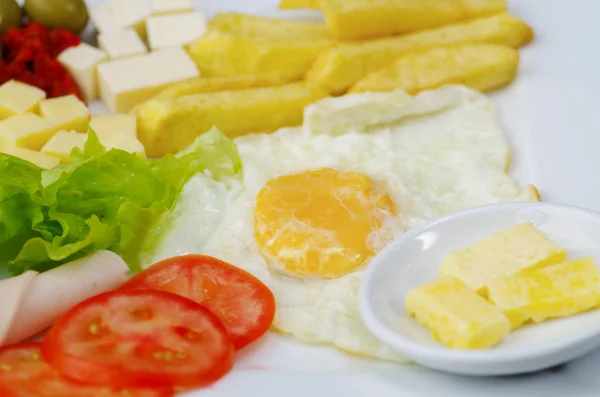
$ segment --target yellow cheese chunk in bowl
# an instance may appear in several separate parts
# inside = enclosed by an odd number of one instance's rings
[[[593,258],[585,257],[537,269],[528,270],[508,277],[493,281],[488,286],[489,300],[504,312],[510,321],[513,329],[517,328],[527,321],[538,323],[548,319],[573,315],[588,310],[597,306],[600,300],[600,274]]]

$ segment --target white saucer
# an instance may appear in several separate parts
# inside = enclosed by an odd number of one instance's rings
[[[405,357],[424,366],[448,372],[467,375],[505,375],[531,372],[554,366],[574,359],[600,346],[600,310],[595,310],[574,316],[526,326],[513,332],[494,348],[485,350],[469,350],[449,349],[433,340],[428,330],[420,325],[404,312],[404,300],[408,291],[426,282],[437,278],[440,264],[447,254],[456,249],[467,246],[498,231],[530,220],[535,227],[568,251],[570,259],[592,255],[600,264],[600,213],[572,207],[543,203],[510,203],[485,206],[455,213],[420,226],[408,232],[386,247],[370,264],[362,282],[359,301],[361,315],[368,328],[380,339]]]

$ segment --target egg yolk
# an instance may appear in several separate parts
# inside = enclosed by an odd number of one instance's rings
[[[265,256],[276,269],[297,276],[315,275],[324,278],[335,278],[351,272],[375,254],[370,239],[372,233],[378,231],[386,220],[391,219],[395,216],[395,204],[383,187],[364,174],[353,172],[345,172],[327,168],[290,175],[282,176],[267,182],[257,196],[255,212],[255,238]]]

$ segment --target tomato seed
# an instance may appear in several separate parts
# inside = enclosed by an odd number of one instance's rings
[[[1,366],[0,364],[0,369],[5,370],[3,371],[8,371],[12,370],[12,366],[7,364],[2,364]]]

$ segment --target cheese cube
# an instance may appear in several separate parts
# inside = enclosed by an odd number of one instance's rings
[[[194,7],[192,0],[151,0],[151,11],[153,15],[157,15],[174,13],[189,12],[193,11]]]
[[[596,307],[600,301],[600,275],[593,259],[589,257],[569,261],[537,269],[528,270],[517,274],[493,281],[488,285],[489,297],[490,301],[503,311],[510,321],[513,329],[530,320],[536,323],[552,318],[569,316]]]
[[[57,130],[55,125],[48,120],[37,115],[28,113],[23,115],[14,116],[0,122],[0,151],[6,152],[15,147],[27,148],[34,150],[39,150],[54,134]]]
[[[100,5],[92,9],[90,13],[91,18],[98,31],[102,33],[112,32],[131,28],[135,29],[142,39],[146,38],[145,20],[150,14],[150,8],[146,0],[107,0]]]
[[[15,147],[8,152],[8,154],[22,159],[30,162],[36,165],[41,168],[48,169],[56,167],[60,164],[60,159],[42,153],[37,151],[24,148]]]
[[[107,54],[103,51],[84,43],[75,47],[71,47],[64,51],[58,56],[58,60],[67,71],[72,75],[86,102],[88,103],[92,102],[98,98],[97,65],[107,59]]]
[[[118,133],[125,133],[135,138],[136,136],[137,117],[132,114],[110,114],[106,115],[96,115],[91,117],[90,126],[99,137],[109,136]]]
[[[422,285],[410,291],[407,295],[405,302],[405,309],[408,314],[415,317],[417,321],[427,328],[432,332],[434,339],[451,348],[472,349],[488,348],[494,346],[506,335],[510,332],[510,322],[500,310],[470,289],[461,282],[451,278],[443,278]]]
[[[56,131],[63,130],[73,130],[81,132],[87,132],[87,124],[89,120],[88,108],[74,94],[66,96],[43,100],[39,103],[40,110],[40,114],[47,119],[56,127]]]
[[[70,155],[72,150],[76,147],[82,150],[87,140],[88,135],[84,133],[79,133],[75,131],[63,131],[58,132],[45,144],[41,150],[43,154],[57,158],[64,164],[70,163],[71,159]]]
[[[37,104],[47,96],[44,91],[36,87],[15,80],[11,80],[0,86],[0,121],[12,116],[34,111]]]
[[[137,104],[150,98],[159,92],[169,84],[199,76],[199,72],[192,60],[183,48],[170,48],[143,55],[109,61],[98,66],[100,89],[100,95],[106,106],[113,112],[126,112],[130,110]]]
[[[105,146],[107,150],[113,149],[118,149],[137,154],[140,157],[146,157],[145,150],[143,145],[135,136],[123,131],[108,135],[102,136],[99,141]]]
[[[125,30],[112,32],[102,33],[98,35],[98,42],[101,49],[105,51],[109,58],[113,59],[144,54],[148,52],[146,46],[134,29],[127,29]]]
[[[204,16],[198,12],[188,13],[170,15],[156,16],[148,18],[146,22],[149,45],[152,50],[164,48],[183,46],[191,43],[206,32],[206,22]]]
[[[474,290],[484,295],[488,292],[485,286],[494,280],[511,275],[523,270],[555,264],[564,261],[566,257],[566,251],[537,230],[529,221],[522,224],[500,231],[466,248],[452,252],[443,262],[440,270],[441,274],[454,277],[461,281]]]

